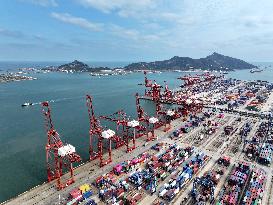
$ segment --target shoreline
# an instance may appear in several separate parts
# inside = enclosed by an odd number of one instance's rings
[[[17,74],[0,74],[0,83],[5,83],[16,82],[30,80],[36,80],[38,79],[30,76],[21,75]]]

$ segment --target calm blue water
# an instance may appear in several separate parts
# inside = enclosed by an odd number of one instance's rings
[[[35,81],[28,81],[16,82],[5,84],[0,84],[0,167],[1,171],[0,178],[0,202],[17,195],[22,192],[27,190],[34,186],[46,181],[45,158],[45,148],[46,138],[40,106],[34,106],[27,108],[22,108],[20,105],[25,102],[37,102],[55,99],[64,99],[51,104],[53,119],[56,128],[62,136],[63,141],[72,143],[85,161],[88,157],[88,132],[89,126],[88,122],[87,109],[85,105],[85,101],[83,97],[87,94],[91,94],[94,99],[96,115],[113,113],[119,109],[124,109],[131,116],[135,116],[135,101],[134,94],[144,90],[136,84],[143,82],[143,75],[139,73],[123,76],[92,77],[84,73],[80,74],[48,73],[50,74],[34,74],[39,79]],[[230,77],[253,80],[256,79],[272,81],[273,77],[273,70],[267,69],[261,73],[250,74],[249,71],[239,71],[228,74]],[[160,74],[151,74],[149,78],[154,79],[163,84],[164,79],[168,81],[171,89],[180,85],[180,81],[175,79],[182,74],[168,72]],[[21,67],[31,66],[24,64],[14,63],[14,66]],[[146,103],[144,106],[151,109],[151,104]],[[112,66],[122,66],[119,62]],[[7,68],[7,64],[1,66]],[[15,68],[10,65],[9,69]]]

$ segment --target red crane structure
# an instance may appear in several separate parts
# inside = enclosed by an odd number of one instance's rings
[[[190,86],[196,84],[200,82],[200,77],[198,76],[189,76],[191,75],[187,76],[188,75],[181,77],[177,78],[184,81],[184,85],[186,86]]]
[[[191,76],[186,76],[178,78],[185,81],[184,85],[189,87],[185,90],[171,91],[168,87],[166,81],[164,81],[165,85],[165,90],[161,91],[162,86],[158,85],[156,82],[152,83],[152,80],[148,80],[146,72],[144,72],[145,78],[145,87],[148,88],[148,92],[145,88],[145,96],[151,100],[155,102],[156,108],[156,114],[160,122],[156,123],[156,128],[160,127],[164,125],[165,126],[164,130],[166,131],[170,129],[170,124],[171,120],[183,116],[185,120],[189,113],[196,113],[202,111],[203,107],[203,103],[199,100],[194,98],[192,90],[192,85],[197,85],[205,79],[209,81],[213,80],[215,77],[211,75]],[[176,105],[176,109],[166,110],[163,109],[163,104],[167,104]],[[140,116],[143,112],[140,105],[139,107],[137,102],[137,111]],[[142,85],[144,84],[139,84]]]
[[[203,81],[207,82],[211,82],[216,79],[221,79],[222,78],[223,80],[224,76],[225,75],[216,75],[212,73],[204,73],[203,76],[204,80]]]
[[[163,97],[165,101],[171,101],[173,97],[173,93],[169,88],[166,81],[164,81],[165,85],[164,93],[162,94],[162,98]]]
[[[148,96],[152,98],[152,100],[156,100],[160,99],[161,90],[162,86],[156,83],[155,79],[153,83],[153,81],[148,79],[147,77],[147,73],[148,72],[144,71],[144,83],[145,84],[141,83],[137,85],[144,85],[146,89],[145,90],[145,96]]]
[[[115,132],[109,129],[104,131],[103,130],[102,125],[101,127],[100,122],[96,117],[94,111],[92,98],[90,95],[86,95],[86,104],[88,108],[88,113],[90,125],[89,136],[89,140],[90,144],[89,145],[89,150],[90,160],[93,160],[99,158],[100,162],[100,167],[101,167],[108,164],[112,162],[112,140],[115,136]],[[106,159],[103,158],[103,146],[106,145],[108,152],[108,158]],[[97,140],[97,152],[94,150],[96,142],[95,140]]]
[[[175,109],[169,109],[167,110],[163,108],[163,104],[159,102],[156,102],[156,115],[159,120],[159,122],[157,124],[156,128],[158,128],[162,126],[164,126],[164,132],[166,132],[171,129],[171,121],[179,117],[181,117]]]
[[[136,98],[136,107],[138,122],[139,120],[140,124],[137,135],[137,138],[142,136],[145,135],[149,125],[149,118],[146,112],[145,112],[143,108],[140,104],[140,98],[138,93],[137,92],[135,96]]]
[[[143,132],[142,133],[141,135],[145,135],[143,134],[145,133],[147,137],[147,141],[148,141],[152,140],[156,138],[154,131],[159,121],[158,120],[156,117],[149,117],[147,113],[145,112],[143,108],[140,104],[140,98],[138,93],[137,92],[135,96],[136,98],[136,107],[138,119],[139,122],[143,124],[139,126],[142,128],[138,130]]]
[[[53,180],[57,179],[57,189],[59,190],[63,189],[71,184],[75,182],[74,175],[73,163],[81,161],[81,157],[76,153],[75,149],[72,145],[63,143],[58,132],[54,128],[51,116],[51,110],[48,102],[41,103],[42,108],[42,112],[45,118],[45,126],[47,134],[46,154],[47,172],[49,182]],[[70,175],[68,179],[62,179],[63,174],[69,170]]]
[[[151,96],[153,101],[157,101],[160,100],[161,96],[161,90],[162,86],[156,83],[156,81],[152,84],[151,91]]]
[[[125,144],[127,149],[126,148],[127,152],[130,152],[136,148],[136,129],[139,129],[139,122],[135,120],[132,120],[130,121],[126,114],[123,110],[120,110],[108,116],[100,116],[101,120],[102,119],[116,123],[116,132],[119,132],[120,129],[119,128],[121,127],[121,137],[116,136],[116,148],[118,148],[123,145]],[[130,146],[130,142],[131,140],[133,144],[131,145]]]
[[[116,149],[124,145],[125,143],[125,139],[124,141],[125,135],[125,127],[127,123],[126,118],[126,113],[125,113],[121,110],[111,115],[107,116],[99,116],[100,119],[105,119],[103,120],[111,121],[116,123],[116,134],[112,139],[113,142],[115,142],[115,147]],[[121,135],[120,137],[117,133],[119,130],[120,126],[122,126],[121,130],[122,129]]]
[[[147,77],[147,73],[148,72],[144,71],[144,75],[145,77],[144,81],[145,83],[145,87],[152,87],[152,80],[149,80]]]

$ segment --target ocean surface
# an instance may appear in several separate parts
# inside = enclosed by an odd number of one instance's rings
[[[55,100],[51,104],[53,122],[63,141],[71,143],[75,146],[77,151],[82,157],[85,162],[88,159],[89,123],[84,95],[91,94],[94,100],[95,111],[97,115],[110,114],[122,108],[128,115],[133,117],[136,115],[135,100],[134,94],[137,92],[143,93],[144,89],[137,83],[142,83],[144,79],[143,74],[137,73],[124,76],[116,76],[92,77],[85,73],[77,74],[49,73],[47,74],[32,74],[39,80],[31,81],[25,81],[0,84],[0,186],[0,203],[46,181],[45,145],[47,140],[44,128],[44,122],[40,105],[22,108],[21,104],[25,102],[39,102],[49,100]],[[227,76],[239,79],[252,80],[262,80],[273,81],[273,63],[259,63],[259,65],[267,66],[272,65],[260,73],[251,74],[248,70],[232,72]],[[149,78],[163,84],[165,79],[171,88],[177,87],[182,83],[176,78],[186,73],[166,72],[159,74],[149,74]],[[4,62],[0,63],[0,69],[5,71],[8,70],[14,70],[19,67],[39,67],[49,65],[58,65],[63,62]],[[113,67],[126,65],[126,62],[109,62],[105,63],[97,62],[90,62],[89,65],[96,65],[109,66]],[[146,109],[152,112],[153,106],[151,103],[145,102],[143,104]]]

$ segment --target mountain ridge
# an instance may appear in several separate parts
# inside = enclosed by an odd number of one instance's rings
[[[91,67],[84,63],[77,60],[72,61],[74,62],[64,64],[57,67],[59,68],[56,69],[61,70],[72,70],[76,72],[98,72],[102,70],[110,70],[110,68],[108,67]]]
[[[125,71],[148,70],[164,71],[169,70],[180,70],[184,71],[191,70],[205,70],[230,71],[244,69],[252,69],[258,67],[252,64],[251,64],[239,59],[227,56],[215,52],[210,55],[204,58],[195,59],[188,57],[183,57],[175,56],[167,60],[156,61],[152,62],[142,62],[132,63],[122,68],[118,67],[114,68],[104,67],[91,67],[84,63],[77,60],[74,60],[73,62],[61,65],[57,67],[57,70],[64,71],[64,70],[68,71],[71,70],[77,72],[99,72],[103,70],[125,69]]]
[[[133,63],[128,65],[124,67],[126,71],[127,70],[139,70],[143,69],[154,70],[190,70],[194,69],[209,70],[224,70],[229,71],[239,69],[250,69],[258,67],[239,59],[227,56],[214,52],[214,53],[204,58],[195,59],[188,57],[183,57],[175,56],[173,57],[168,60],[157,61],[146,63],[148,62],[143,62]]]

